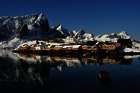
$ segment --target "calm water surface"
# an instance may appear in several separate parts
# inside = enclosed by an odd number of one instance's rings
[[[97,57],[93,56],[89,57],[81,57],[83,58],[69,56],[57,57],[59,56],[35,55],[27,55],[15,54],[9,51],[5,50],[1,50],[0,57],[0,90],[6,92],[24,92],[52,93],[62,93],[73,92],[86,93],[90,92],[91,93],[101,93],[105,92],[114,93],[122,92],[129,93],[135,92],[139,93],[140,91],[140,56],[134,56],[112,57]]]

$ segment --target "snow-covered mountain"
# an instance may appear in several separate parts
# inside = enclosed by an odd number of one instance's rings
[[[30,36],[30,39],[39,38],[45,34],[43,33],[45,33],[49,30],[49,26],[47,17],[41,13],[40,14],[36,14],[21,16],[6,16],[0,17],[0,39],[1,41],[5,40],[9,40],[15,38],[13,37],[25,38],[29,38]]]
[[[113,42],[117,42],[118,39],[131,39],[131,35],[130,37],[127,32],[123,31],[121,32],[116,33],[104,34],[95,36],[95,40],[102,42],[107,42],[105,41]]]
[[[27,15],[23,16],[4,16],[0,17],[0,47],[14,47],[21,43],[25,41],[32,40],[48,40],[52,39],[53,40],[59,38],[63,38],[69,35],[69,32],[61,25],[59,25],[53,28],[50,28],[48,21],[48,20],[47,16],[42,13],[38,13],[38,14]]]
[[[69,43],[84,43],[88,41],[94,41],[94,37],[93,34],[87,33],[82,29],[81,29],[77,31],[75,30],[68,33],[71,35],[67,36],[64,40],[63,38],[64,42]]]
[[[63,37],[69,36],[69,33],[67,29],[65,28],[60,24],[54,28],[55,30],[59,32],[63,35],[65,36]]]
[[[104,34],[95,36],[95,40],[99,41],[100,42],[107,42],[105,41],[113,42],[117,42],[118,39],[131,39],[132,43],[132,47],[135,49],[140,49],[140,42],[131,37],[127,32],[123,31],[121,32],[116,33]]]
[[[69,36],[69,31],[60,24],[59,25],[51,27],[50,26],[50,30],[46,33],[47,37],[45,37],[49,40],[53,40],[53,41],[64,38],[68,36]]]
[[[4,48],[7,47],[14,47],[14,48],[23,43],[28,41],[39,40],[44,40],[50,42],[55,42],[60,43],[58,42],[65,43],[76,43],[81,44],[89,41],[93,41],[96,40],[100,42],[104,42],[108,41],[113,42],[117,42],[118,39],[131,39],[133,42],[134,47],[139,48],[140,50],[140,42],[138,42],[132,38],[124,31],[116,33],[105,34],[94,36],[93,34],[89,33],[88,33],[82,29],[70,31],[60,24],[56,26],[50,27],[49,24],[47,16],[42,13],[38,13],[38,14],[27,15],[23,16],[6,16],[0,17],[0,47]]]

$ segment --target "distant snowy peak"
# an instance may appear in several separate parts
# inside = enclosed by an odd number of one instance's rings
[[[63,30],[63,28],[61,24],[57,26],[56,29],[56,30],[61,31]]]
[[[120,38],[125,39],[130,39],[132,37],[130,36],[129,36],[127,32],[123,31],[117,34]]]
[[[55,30],[60,32],[62,35],[66,36],[70,35],[69,34],[68,30],[61,25],[62,24],[60,24],[56,26],[55,29]]]
[[[82,29],[81,29],[77,31],[75,30],[74,30],[70,32],[69,31],[70,35],[65,38],[64,41],[64,42],[69,43],[76,43],[80,44],[90,41],[94,41],[94,37],[93,34],[87,33]]]
[[[70,34],[72,37],[76,37],[83,36],[86,32],[82,29],[81,29],[77,31],[75,30],[71,31]]]
[[[97,35],[95,38],[95,40],[103,42],[109,41],[112,42],[117,42],[118,39],[131,39],[131,36],[128,35],[127,32],[123,31],[122,32],[116,33],[105,34],[101,35]]]

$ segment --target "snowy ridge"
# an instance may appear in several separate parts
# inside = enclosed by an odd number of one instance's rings
[[[69,37],[68,35],[64,40],[63,38],[64,42],[69,43],[84,43],[88,41],[94,41],[94,37],[93,34],[87,33],[83,30],[81,29],[78,31],[75,30],[68,33],[70,33]]]
[[[118,39],[131,39],[131,36],[128,35],[127,32],[123,31],[122,32],[116,33],[105,34],[101,35],[97,35],[95,38],[95,40],[102,42],[110,41],[111,42],[117,42]]]
[[[61,25],[60,23],[59,25],[57,25],[54,29],[59,32],[66,37],[66,36],[70,35],[69,34],[68,30]]]

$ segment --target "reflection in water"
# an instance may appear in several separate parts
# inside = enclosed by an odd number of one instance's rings
[[[109,64],[132,64],[133,60],[133,58],[126,56],[124,57],[120,56],[116,57],[110,56],[96,57],[98,56],[84,57],[73,57],[69,56],[65,57],[52,56],[38,55],[29,55],[13,54],[8,52],[8,54],[0,54],[2,55],[0,58],[0,82],[3,81],[25,82],[26,83],[35,83],[41,85],[47,85],[47,84],[49,80],[50,72],[56,71],[61,73],[64,69],[71,68],[82,68],[83,66],[90,65],[94,65],[94,64],[99,66],[98,72],[96,76],[100,83],[107,86],[112,82],[112,78],[110,72],[104,65]],[[9,54],[11,55],[8,55]]]
[[[131,56],[127,56],[129,57],[125,56],[124,57],[122,56],[103,56],[103,57],[101,56],[97,57],[99,56],[85,57],[76,57],[68,56],[64,57],[63,55],[63,57],[59,56],[47,56],[47,55],[45,56],[41,55],[43,56],[35,55],[28,55],[16,54],[17,58],[17,59],[21,59],[26,61],[29,62],[33,63],[40,62],[40,63],[43,62],[59,63],[64,63],[69,67],[73,66],[71,67],[73,67],[77,65],[79,65],[79,66],[83,64],[88,64],[92,63],[96,64],[97,63],[101,65],[104,64],[131,64],[131,63],[133,60],[133,55],[131,59]]]
[[[123,57],[116,58],[114,57],[108,57],[110,56],[104,57],[95,57],[95,56],[88,58],[89,57],[82,58],[74,57],[68,56],[70,57],[63,57],[51,56],[53,57],[48,56],[30,55],[26,55],[16,54],[16,59],[17,63],[13,64],[11,62],[9,58],[10,57],[5,58],[1,58],[1,63],[6,66],[8,66],[4,68],[6,69],[1,68],[1,70],[0,72],[4,74],[0,74],[1,75],[3,75],[0,78],[1,80],[3,77],[7,78],[12,77],[11,74],[13,75],[13,73],[8,73],[9,70],[9,72],[13,71],[14,72],[16,76],[15,75],[15,80],[26,81],[36,81],[41,83],[42,84],[48,78],[49,72],[51,69],[55,69],[59,71],[61,71],[65,68],[75,68],[80,67],[84,65],[93,64],[97,64],[101,65],[106,64],[130,64],[132,63],[132,59],[126,59]],[[109,72],[102,69],[99,73],[98,76],[98,78],[102,81],[109,81],[110,79]],[[7,62],[4,64],[3,60]],[[3,67],[5,66],[1,66]],[[14,63],[14,60],[13,61]]]
[[[38,62],[35,64],[30,64],[24,60],[23,59],[19,59],[19,62],[17,68],[18,66],[17,71],[18,75],[17,73],[17,79],[21,81],[21,80],[25,81],[23,80],[30,82],[30,81],[34,81],[39,83],[42,84],[46,83],[46,82],[49,72],[50,69],[49,64],[48,64],[44,62],[40,63]]]

